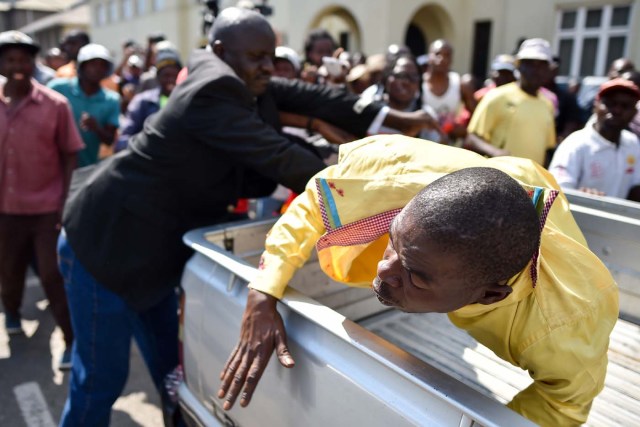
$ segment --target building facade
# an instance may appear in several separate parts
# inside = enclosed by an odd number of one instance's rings
[[[626,55],[640,65],[640,0],[469,0],[342,0],[268,0],[274,12],[269,18],[283,43],[302,53],[305,36],[312,28],[325,27],[347,50],[358,50],[368,54],[383,52],[390,43],[406,44],[417,54],[424,53],[429,43],[438,38],[445,38],[454,45],[454,70],[461,72],[471,72],[478,77],[485,76],[492,57],[500,53],[512,53],[524,38],[541,37],[549,40],[561,60],[561,74],[569,76],[603,75],[612,59]],[[148,34],[160,31],[178,46],[183,55],[203,42],[202,24],[204,5],[202,0],[88,0],[91,7],[91,30],[94,41],[107,45],[117,55],[120,51],[120,45],[125,38],[134,38],[143,45]],[[236,4],[236,0],[218,0],[221,9]]]
[[[0,0],[0,31],[17,30],[30,35],[41,47],[43,51],[58,45],[61,38],[66,32],[77,29],[87,30],[89,26],[89,5],[81,0]]]

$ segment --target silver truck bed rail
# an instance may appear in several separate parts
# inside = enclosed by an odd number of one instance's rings
[[[605,264],[609,269],[617,282],[620,290],[620,309],[621,317],[636,323],[640,323],[640,203],[609,197],[594,196],[578,191],[566,190],[565,193],[570,203],[572,212],[586,239],[590,248]]]

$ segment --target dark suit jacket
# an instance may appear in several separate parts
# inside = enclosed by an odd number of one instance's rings
[[[85,184],[68,200],[63,221],[67,237],[80,262],[104,286],[123,297],[134,309],[143,310],[157,303],[178,285],[182,269],[191,252],[180,240],[188,229],[223,222],[238,197],[255,197],[271,194],[274,180],[298,192],[302,191],[307,181],[324,166],[320,159],[277,133],[277,108],[310,115],[343,125],[352,132],[362,134],[381,107],[374,105],[353,109],[358,98],[314,86],[274,79],[263,99],[262,115],[270,118],[266,121],[259,114],[254,99],[243,83],[225,63],[210,52],[198,51],[193,55],[188,78],[174,90],[166,107],[145,122],[144,130],[130,139],[130,150],[119,153],[100,164]],[[246,188],[245,177],[258,174],[268,178],[264,180],[251,179],[251,188]]]

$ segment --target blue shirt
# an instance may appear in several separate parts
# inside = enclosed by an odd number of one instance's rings
[[[48,87],[52,88],[66,97],[71,105],[75,121],[85,145],[84,149],[78,153],[78,167],[87,166],[98,162],[99,149],[101,141],[96,133],[88,130],[82,130],[80,127],[80,120],[83,113],[87,113],[96,119],[101,128],[107,125],[119,126],[120,97],[117,93],[112,91],[101,88],[98,92],[88,97],[80,87],[78,77],[70,79],[62,78],[55,79],[48,83]]]
[[[161,102],[160,87],[138,93],[129,103],[126,115],[121,121],[119,136],[114,149],[115,153],[128,147],[129,138],[143,130],[145,120],[151,115],[157,112],[161,107]]]

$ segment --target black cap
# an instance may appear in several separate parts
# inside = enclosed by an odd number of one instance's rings
[[[22,47],[30,51],[31,54],[35,56],[39,52],[40,48],[33,40],[32,38],[23,33],[16,31],[7,31],[0,33],[0,50],[10,47]]]

